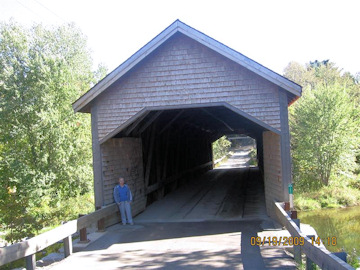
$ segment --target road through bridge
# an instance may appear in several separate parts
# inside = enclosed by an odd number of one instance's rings
[[[80,252],[75,253],[63,261],[49,268],[53,270],[70,268],[97,269],[296,269],[292,256],[285,251],[285,247],[274,247],[266,246],[262,247],[251,245],[251,238],[274,230],[275,235],[287,235],[287,231],[282,231],[275,227],[274,222],[266,214],[263,180],[258,168],[248,168],[218,169],[209,171],[200,176],[197,180],[189,179],[183,186],[147,207],[145,211],[136,217],[134,226],[117,224],[108,228],[104,236]],[[235,156],[240,153],[236,151]]]

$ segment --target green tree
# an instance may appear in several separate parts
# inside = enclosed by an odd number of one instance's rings
[[[302,65],[294,61],[290,62],[284,70],[284,76],[297,83],[303,87],[303,91],[305,92],[313,89],[319,85],[325,85],[330,86],[336,83],[340,84],[345,86],[348,90],[349,95],[356,101],[358,107],[360,104],[360,77],[359,73],[354,76],[348,72],[342,72],[342,70],[337,67],[335,63],[330,62],[329,60],[319,61],[315,60],[314,62],[311,62],[305,65]]]
[[[356,151],[359,141],[358,135],[359,129],[359,114],[346,89],[338,83],[330,86],[324,85],[318,85],[311,91],[305,91],[303,97],[293,109],[290,123],[292,138],[292,150],[294,169],[294,179],[297,184],[307,190],[329,185],[334,176],[342,172],[353,172],[356,167],[355,159],[356,155]]]
[[[215,160],[220,158],[229,153],[230,145],[231,147],[231,142],[228,140],[227,140],[226,136],[222,136],[212,144],[213,154],[213,159]]]
[[[48,226],[61,216],[59,209],[69,198],[91,191],[92,185],[90,118],[82,114],[74,114],[71,104],[94,83],[96,74],[91,71],[92,63],[85,36],[72,24],[54,28],[46,28],[41,25],[36,25],[31,28],[25,28],[14,22],[0,24],[0,190],[0,210],[2,214],[1,220],[11,232],[8,236],[9,241],[15,241],[25,236],[30,236],[43,227]]]
[[[298,184],[298,186],[309,189],[329,183],[329,180],[335,179],[335,175],[341,173],[343,170],[359,172],[355,170],[359,165],[360,158],[359,154],[360,144],[356,128],[353,124],[357,122],[356,116],[360,110],[360,88],[358,74],[354,76],[348,72],[344,72],[333,63],[328,60],[322,61],[316,61],[303,65],[296,62],[290,62],[283,72],[285,76],[303,86],[303,96],[293,105],[289,109],[290,128],[292,135],[291,139],[294,168],[294,179]],[[332,157],[337,151],[351,153],[351,158],[345,160],[342,156],[336,157]],[[339,147],[344,144],[344,140],[349,140],[348,146]],[[321,177],[319,171],[317,177],[314,170],[319,170],[322,167]],[[338,162],[342,162],[346,168],[340,168]],[[357,163],[353,162],[353,157],[357,154]],[[350,122],[348,126],[342,124],[347,121]],[[326,160],[326,166],[323,159],[330,155]],[[332,121],[332,125],[325,125]],[[315,155],[319,156],[315,162]],[[301,136],[304,136],[304,141],[301,140]]]

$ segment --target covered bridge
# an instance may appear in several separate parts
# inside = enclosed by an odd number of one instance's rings
[[[267,213],[273,217],[272,200],[288,201],[287,187],[291,180],[291,169],[288,115],[288,106],[301,95],[301,87],[258,63],[189,26],[177,20],[72,104],[75,112],[91,113],[95,203],[97,208],[113,203],[113,188],[120,174],[125,177],[134,194],[133,214],[141,213],[147,205],[160,198],[181,184],[178,180],[190,172],[211,170],[213,166],[211,143],[225,134],[245,134],[257,140],[259,164],[263,172]]]

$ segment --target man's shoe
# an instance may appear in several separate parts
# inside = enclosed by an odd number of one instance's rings
[[[131,225],[134,225],[133,221],[132,223],[128,223]]]

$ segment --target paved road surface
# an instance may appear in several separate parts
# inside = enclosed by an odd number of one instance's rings
[[[105,236],[92,244],[84,251],[76,253],[48,269],[56,270],[65,269],[195,269],[295,269],[293,260],[285,253],[283,248],[275,248],[252,246],[249,239],[262,230],[260,221],[209,221],[207,222],[195,222],[147,223],[128,226],[116,225],[110,228]]]
[[[295,269],[294,261],[286,253],[283,247],[260,247],[251,245],[251,238],[263,234],[264,229],[274,229],[274,224],[266,215],[263,186],[260,172],[254,168],[244,168],[227,170],[219,169],[208,172],[196,181],[189,179],[188,183],[148,207],[145,212],[136,217],[134,226],[128,226],[116,225],[109,228],[104,236],[88,246],[86,250],[76,253],[64,260],[48,268],[54,270],[65,269],[181,269]],[[286,234],[286,231],[266,231],[267,235]]]
[[[220,162],[219,166],[215,169],[223,169],[238,168],[242,168],[249,167],[250,158],[250,154],[252,147],[250,146],[245,146],[241,148],[243,149],[233,150],[233,155],[226,160],[226,162]]]

